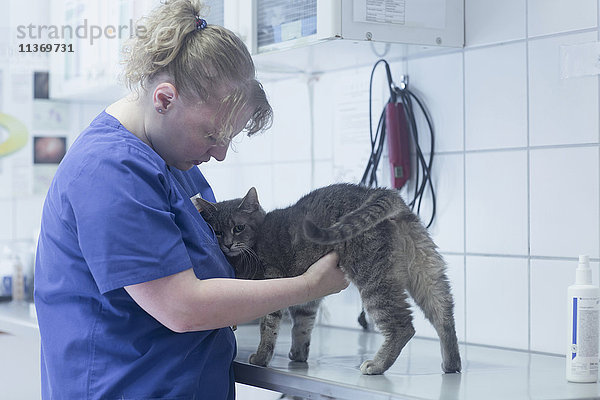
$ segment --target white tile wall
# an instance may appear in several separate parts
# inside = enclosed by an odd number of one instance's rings
[[[494,345],[522,349],[528,349],[528,319],[529,315],[528,276],[527,259],[523,258],[467,256],[466,263],[466,337],[468,342]]]
[[[434,166],[433,175],[437,199],[436,204],[436,216],[429,231],[439,248],[444,252],[463,252],[465,243],[464,236],[465,229],[464,208],[464,158],[462,154],[447,153],[438,155],[434,160]],[[422,215],[428,222],[431,208],[429,192],[426,193]]]
[[[475,49],[466,49],[464,53],[465,61],[465,114],[466,150],[525,146],[527,142],[527,91],[526,46],[523,41],[511,44]]]
[[[467,22],[465,33],[467,46],[473,46],[526,38],[526,4],[527,0],[509,0],[500,2],[493,0],[465,0],[465,18]]]
[[[598,257],[599,228],[598,195],[599,187],[598,182],[599,176],[598,145],[591,147],[581,147],[538,149],[530,151],[530,178],[531,254],[537,256],[573,257],[579,254],[587,254],[593,257]]]
[[[285,207],[294,203],[302,196],[309,192],[311,187],[311,183],[310,179],[311,173],[311,167],[309,162],[288,162],[279,164],[276,168],[273,168],[273,184],[275,207]]]
[[[528,0],[528,32],[530,37],[591,28],[595,28],[598,26],[597,17],[598,4],[597,0]]]
[[[466,192],[466,251],[470,253],[527,255],[528,250],[527,181],[527,152],[523,150],[513,151],[467,153],[466,158]]]
[[[336,96],[335,84],[338,82],[336,74],[326,74],[317,77],[313,84],[314,92],[314,102],[313,106],[315,130],[314,143],[314,156],[316,160],[332,160],[332,151],[334,138],[333,134],[334,130],[334,122],[332,106],[335,102]],[[323,167],[319,170],[323,171]]]
[[[274,208],[274,204],[275,198],[274,193],[277,189],[273,184],[273,168],[271,164],[251,164],[240,166],[230,171],[235,177],[234,186],[234,191],[238,193],[234,198],[243,197],[251,187],[255,187],[257,191],[261,205],[267,210]],[[218,193],[214,195],[218,195],[220,199],[227,199]]]
[[[449,55],[419,59],[409,62],[407,72],[409,79],[409,85],[413,87],[432,113],[432,123],[437,133],[435,140],[436,151],[441,152],[463,150],[463,131],[464,127],[462,94],[463,84],[462,74],[463,68],[462,53],[455,53]],[[425,134],[421,137],[420,144],[425,149],[429,149],[430,143],[429,136]],[[419,118],[418,123],[421,130],[427,132],[424,118]],[[401,65],[395,64],[395,71],[402,71]]]
[[[325,186],[329,184],[334,181],[333,166],[333,160],[326,160],[324,161],[317,161],[314,163],[315,177],[315,187],[320,187]]]
[[[579,34],[569,34],[529,41],[529,82],[530,142],[531,146],[559,144],[590,143],[598,142],[598,76],[592,76],[564,79],[560,79],[560,47],[565,45],[592,42],[597,41],[597,32]]]
[[[210,183],[217,201],[242,197],[245,193],[245,187],[237,184],[239,177],[239,169],[234,165],[230,165],[226,163],[220,165],[212,160],[210,163],[200,165],[200,169],[204,176]],[[229,151],[228,158],[231,153],[231,151]]]
[[[309,112],[308,91],[306,80],[301,77],[295,79],[285,80],[269,86],[269,99],[273,103],[274,121],[272,129],[273,145],[273,162],[306,161],[310,160],[311,154],[310,123]]]
[[[225,161],[220,165],[235,165],[247,163],[271,163],[273,160],[273,143],[274,139],[273,135],[258,133],[250,137],[245,136],[241,134],[237,136],[233,139]],[[212,159],[210,163],[221,164],[213,160]]]

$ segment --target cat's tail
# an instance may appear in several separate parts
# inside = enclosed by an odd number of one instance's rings
[[[339,220],[329,227],[319,227],[308,216],[304,221],[304,233],[307,238],[312,241],[319,244],[334,244],[343,242],[351,239],[370,229],[386,219],[411,212],[397,192],[387,189],[375,189],[373,193],[368,197],[360,207],[341,217]]]

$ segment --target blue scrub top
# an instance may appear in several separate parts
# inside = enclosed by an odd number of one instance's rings
[[[213,232],[188,199],[199,191],[205,199],[214,201],[212,190],[197,168],[185,172],[168,167],[156,153],[106,112],[102,112],[76,140],[59,166],[44,203],[35,274],[35,300],[41,336],[42,399],[235,399],[232,363],[235,356],[235,338],[230,328],[198,332],[176,333],[165,327],[139,307],[125,291],[124,286],[150,281],[192,268],[198,278],[234,277],[233,270],[220,250]]]

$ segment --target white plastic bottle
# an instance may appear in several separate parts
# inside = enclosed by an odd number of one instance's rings
[[[7,246],[5,246],[2,253],[0,257],[0,300],[12,300],[12,281],[13,269],[12,254],[11,249]]]
[[[566,357],[566,377],[569,382],[597,382],[598,378],[600,305],[600,289],[592,284],[592,274],[588,256],[579,256],[579,262],[577,267],[575,284],[568,287],[569,320],[568,325],[568,345]]]
[[[25,301],[25,279],[24,275],[23,266],[19,258],[15,254],[12,259],[13,266],[12,287],[12,301]]]

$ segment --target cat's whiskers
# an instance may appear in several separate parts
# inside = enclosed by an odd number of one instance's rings
[[[237,267],[239,271],[244,278],[252,278],[256,272],[253,266],[252,254],[249,253],[247,245],[241,242],[239,242],[232,245],[231,249],[237,252],[236,256],[240,258],[239,259]]]
[[[240,244],[239,248],[244,256],[244,262],[245,272],[249,272],[247,276],[251,279],[253,279],[258,271],[259,258],[253,249],[249,246],[245,244]]]
[[[239,254],[242,258],[243,271],[244,277],[251,277],[248,270],[251,268],[251,261],[244,248],[240,248],[241,253]]]

